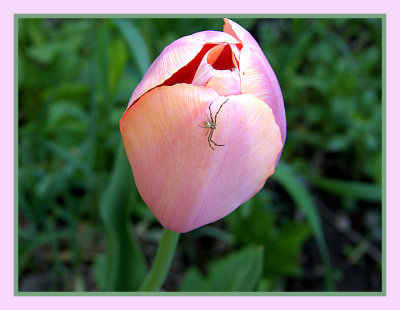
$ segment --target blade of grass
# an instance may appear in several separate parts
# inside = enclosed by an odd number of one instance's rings
[[[324,237],[319,215],[315,204],[312,197],[303,183],[299,179],[296,174],[290,166],[282,161],[281,160],[275,172],[274,177],[288,193],[299,208],[303,211],[307,218],[316,240],[322,259],[326,271],[325,276],[325,280],[326,290],[331,291],[334,289],[331,266],[328,249]]]
[[[129,229],[129,218],[128,197],[134,188],[134,184],[130,166],[128,161],[121,141],[115,160],[110,182],[100,202],[100,215],[106,227],[109,238],[109,254],[107,258],[107,262],[109,267],[108,276],[109,289],[113,291],[132,291],[138,289],[144,278],[147,268],[143,253],[133,237]],[[116,24],[120,29],[132,51],[133,58],[137,62],[140,69],[143,74],[148,67],[148,54],[143,39],[140,34],[130,21],[126,20],[116,20]],[[110,55],[100,55],[101,61],[97,64],[101,66],[106,66],[109,62],[104,60]],[[103,89],[103,95],[106,99],[109,95],[108,91]],[[108,68],[101,68],[98,72],[108,72]]]
[[[91,172],[83,160],[78,155],[74,155],[71,151],[63,147],[62,145],[55,142],[38,137],[32,137],[39,147],[45,148],[52,153],[55,157],[58,157],[66,162],[71,168],[71,169],[75,169],[83,172],[86,176],[91,176]]]
[[[325,190],[332,193],[351,198],[373,202],[381,202],[382,198],[382,190],[381,185],[350,181],[337,180],[333,179],[321,178],[309,177],[308,180],[315,186]]]
[[[36,238],[31,238],[33,232],[29,230],[29,235],[25,234],[23,230],[20,230],[19,234],[20,244],[18,251],[19,251],[19,258],[18,271],[20,275],[22,270],[26,267],[29,262],[34,251],[35,251],[40,247],[47,244],[54,242],[59,242],[60,240],[67,239],[70,235],[70,231],[60,231],[62,232],[57,231],[51,234],[45,233],[36,235]]]
[[[111,100],[110,91],[109,79],[110,71],[110,58],[109,47],[111,42],[110,25],[109,21],[105,20],[104,22],[103,19],[100,23],[96,38],[96,55],[98,75],[97,77],[99,82],[101,92],[103,96],[103,100],[100,100],[101,108],[103,109],[104,103],[109,104]]]
[[[150,65],[149,53],[147,47],[146,43],[140,32],[132,22],[131,20],[123,19],[114,19],[113,22],[121,32],[127,43],[129,47],[132,54],[132,57],[138,66],[139,70],[142,75],[146,72]]]

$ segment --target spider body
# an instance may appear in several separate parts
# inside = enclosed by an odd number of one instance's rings
[[[215,130],[216,128],[216,124],[208,121],[205,121],[204,124],[205,128],[207,128]]]
[[[207,129],[206,134],[207,136],[208,134],[208,141],[210,148],[214,150],[212,144],[214,144],[214,146],[225,146],[215,143],[212,139],[213,133],[217,126],[217,117],[222,107],[229,99],[227,99],[222,103],[214,117],[211,110],[211,106],[213,102],[210,103],[209,108],[209,114],[207,117],[207,121],[204,122],[204,126],[199,125],[199,127],[205,128]]]

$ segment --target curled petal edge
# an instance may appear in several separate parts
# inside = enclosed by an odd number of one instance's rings
[[[177,83],[190,82],[191,67],[196,67],[196,61],[200,62],[203,55],[211,48],[219,44],[233,44],[241,46],[241,42],[236,38],[226,33],[217,31],[204,31],[183,37],[175,41],[166,47],[152,64],[134,91],[128,103],[128,108],[142,95],[155,87],[165,85],[170,86]],[[174,76],[180,72],[184,75],[189,75],[189,77],[185,76],[181,76],[174,78]],[[190,80],[185,81],[186,78]]]

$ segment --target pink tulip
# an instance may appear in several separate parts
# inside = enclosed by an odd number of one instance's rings
[[[143,199],[163,226],[172,231],[187,232],[220,219],[230,213],[257,193],[264,185],[268,177],[273,174],[286,138],[286,119],[281,91],[275,75],[258,44],[246,30],[231,20],[225,19],[224,32],[210,31],[199,32],[179,39],[167,46],[151,66],[133,93],[128,106],[120,122],[120,127],[127,155],[132,168],[137,188]],[[209,128],[200,128],[206,127],[211,108],[213,118],[220,107],[212,139],[218,146],[208,141]]]

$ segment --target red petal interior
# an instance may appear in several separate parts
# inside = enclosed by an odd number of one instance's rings
[[[233,63],[232,56],[232,50],[229,44],[227,44],[222,50],[219,55],[213,63],[210,63],[214,69],[219,70],[232,70],[235,68],[235,64]]]
[[[205,44],[202,49],[196,56],[196,57],[185,66],[180,69],[162,84],[158,86],[171,86],[180,83],[185,83],[189,84],[192,83],[194,77],[200,63],[206,53],[212,48],[218,44]]]
[[[181,83],[191,84],[199,65],[201,62],[204,56],[209,50],[218,45],[214,43],[209,43],[204,45],[200,52],[185,66],[181,68],[170,77],[161,84],[149,89],[146,93],[157,87],[162,86],[171,86],[176,84]],[[219,70],[231,70],[237,67],[239,63],[234,54],[229,44],[227,44],[220,53],[220,54],[213,63],[210,63],[214,69]],[[139,97],[127,108],[130,109],[140,97]],[[237,46],[240,50],[243,46],[240,42]]]

